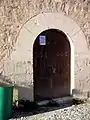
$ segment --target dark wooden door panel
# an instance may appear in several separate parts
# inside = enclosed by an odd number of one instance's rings
[[[39,35],[37,38],[34,45],[34,63],[33,61],[34,67],[34,82],[35,100],[39,101],[38,100],[52,99],[53,98],[66,96],[70,94],[70,46],[68,41],[65,35],[60,33],[55,30],[49,30],[51,31],[46,31],[40,34],[46,36],[46,45],[40,45],[39,42]]]

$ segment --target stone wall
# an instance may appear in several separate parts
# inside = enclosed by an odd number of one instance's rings
[[[90,45],[90,0],[70,0],[37,0],[4,0],[0,1],[0,64],[2,70],[2,65],[4,61],[4,59],[6,60],[11,53],[14,48],[14,46],[17,40],[17,38],[22,27],[28,20],[37,15],[40,13],[51,12],[57,12],[62,11],[68,16],[74,20],[81,28],[85,35],[87,43],[88,49]]]
[[[3,0],[1,1],[0,2],[0,71],[3,72],[4,75],[10,76],[10,78],[14,83],[17,79],[17,84],[24,84],[24,86],[26,82],[26,86],[32,84],[31,82],[30,84],[30,79],[32,79],[32,74],[31,70],[28,66],[30,63],[32,67],[32,62],[28,60],[28,61],[23,58],[22,59],[24,60],[17,61],[13,61],[11,58],[11,54],[16,51],[16,47],[15,46],[19,35],[24,25],[31,19],[41,13],[58,13],[62,11],[66,16],[74,20],[79,26],[83,32],[84,33],[87,44],[88,51],[89,53],[90,41],[90,0],[47,0]],[[76,55],[77,59],[75,59],[76,64],[75,65],[75,74],[77,74],[77,77],[76,75],[75,80],[77,80],[76,84],[77,87],[81,85],[81,89],[83,84],[86,84],[90,81],[90,73],[89,75],[90,67],[90,63],[89,54],[85,53],[84,53],[81,58],[80,55]],[[84,76],[82,80],[82,74],[85,74],[85,78]],[[9,62],[10,60],[10,66],[9,64],[8,60]],[[6,71],[8,71],[8,75],[7,73]],[[28,81],[29,79],[29,83],[28,85]],[[84,72],[80,72],[83,71],[84,69]],[[87,80],[84,82],[82,81]],[[19,81],[23,80],[22,81],[22,82]],[[85,85],[86,88],[87,85]],[[9,65],[9,70],[8,68]]]

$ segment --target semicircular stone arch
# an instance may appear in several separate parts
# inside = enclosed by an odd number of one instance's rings
[[[0,55],[0,71],[2,71],[4,61],[7,60],[13,50],[13,48],[16,43],[19,32],[20,32],[23,25],[24,24],[32,18],[37,15],[41,13],[58,13],[62,11],[65,15],[73,19],[80,27],[84,33],[86,38],[88,49],[90,46],[90,11],[90,2],[87,0],[80,0],[82,1],[74,0],[63,0],[43,0],[43,2],[39,0],[40,1],[35,0],[31,1],[25,0],[20,2],[19,0],[17,1],[13,1],[13,3],[12,5],[12,1],[11,1],[4,3],[1,0],[1,4],[5,7],[1,7],[0,10],[0,11],[2,18],[1,22],[0,43],[0,50],[2,51]],[[15,8],[14,11],[11,9]],[[10,11],[10,15],[9,13],[8,11]],[[10,6],[12,7],[7,7]],[[3,46],[4,43],[4,48]]]
[[[81,79],[83,78],[79,76],[77,72],[78,72],[80,68],[81,70],[83,65],[84,64],[86,63],[81,63],[80,67],[78,62],[83,56],[84,53],[87,57],[88,51],[87,44],[85,38],[85,37],[81,29],[73,20],[68,17],[63,14],[65,13],[60,12],[58,13],[44,13],[40,14],[35,17],[34,17],[27,22],[22,28],[18,37],[17,40],[15,47],[16,51],[13,51],[10,57],[11,60],[10,60],[15,66],[19,60],[20,61],[22,62],[20,63],[22,67],[21,68],[22,70],[20,71],[20,66],[16,68],[15,69],[12,73],[14,74],[14,78],[13,76],[12,79],[18,79],[15,81],[22,83],[22,79],[21,81],[22,78],[24,83],[25,82],[29,84],[27,85],[33,84],[33,45],[36,38],[40,33],[46,30],[51,29],[58,29],[66,34],[70,43],[72,54],[71,52],[72,72],[71,76],[72,80],[71,87],[71,92],[72,90],[72,89],[79,86],[79,82],[76,80],[78,79],[82,80]],[[26,71],[26,75],[25,76],[20,78],[17,74],[21,74],[25,74]],[[24,65],[25,63],[26,67]],[[83,72],[79,73],[82,74],[82,73]],[[75,67],[75,71],[74,69]],[[11,75],[11,71],[10,73]],[[20,75],[22,76],[24,75]],[[78,67],[79,65],[79,68]],[[19,70],[16,70],[17,69]]]
[[[74,52],[77,53],[88,52],[88,50],[86,40],[84,35],[81,29],[73,20],[66,16],[61,12],[62,13],[46,13],[40,14],[33,18],[28,21],[22,28],[18,37],[16,45],[16,49],[20,49],[20,47],[21,46],[22,50],[23,48],[24,50],[25,44],[29,45],[29,49],[27,45],[27,49],[32,50],[33,44],[36,37],[43,31],[49,29],[58,29],[62,31],[69,37],[70,37],[71,40],[68,40],[73,43],[74,47]],[[13,57],[11,58],[14,58],[13,54],[17,53],[15,52],[13,52],[12,55]],[[84,46],[80,47],[80,45],[81,44]],[[26,40],[26,37],[28,39]],[[27,41],[28,41],[29,42],[25,42]],[[22,41],[22,45],[21,43]],[[19,47],[19,43],[20,45]]]

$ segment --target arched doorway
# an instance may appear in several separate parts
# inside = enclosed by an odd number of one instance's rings
[[[44,31],[38,35],[34,43],[33,50],[33,69],[34,87],[34,99],[35,101],[39,101],[43,100],[50,99],[67,96],[70,95],[70,70],[71,66],[70,65],[71,53],[70,44],[66,35],[61,31],[54,29],[51,29]]]

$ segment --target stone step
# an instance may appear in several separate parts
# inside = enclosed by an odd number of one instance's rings
[[[55,98],[51,100],[59,104],[64,104],[65,103],[72,102],[73,98],[70,96],[66,97],[58,98]],[[51,101],[49,100],[43,100],[45,101],[41,101],[37,103],[37,104],[41,106],[41,105],[45,105],[49,103]]]
[[[90,96],[90,92],[88,91],[83,90],[85,91],[83,91],[78,89],[74,89],[72,92],[73,99],[82,100],[87,100]]]
[[[53,100],[60,104],[63,103],[73,102],[71,101],[73,100],[72,96],[69,96],[60,98],[53,99]]]
[[[50,100],[44,100],[37,103],[39,106],[40,106],[48,104]]]

